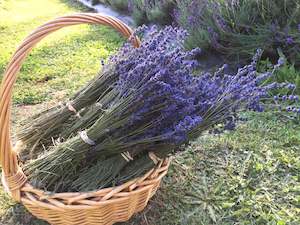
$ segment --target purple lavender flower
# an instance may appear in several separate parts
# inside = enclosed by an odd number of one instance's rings
[[[235,75],[229,75],[224,72],[225,65],[214,73],[205,73],[200,76],[193,76],[198,63],[194,59],[195,55],[200,54],[200,49],[185,51],[182,46],[187,33],[182,29],[167,27],[159,32],[156,28],[151,28],[140,48],[134,48],[129,45],[125,45],[116,56],[112,57],[111,61],[116,64],[116,69],[120,76],[115,88],[118,94],[115,104],[118,105],[125,101],[124,105],[118,116],[127,118],[126,126],[122,126],[127,130],[118,129],[119,133],[137,130],[143,130],[143,132],[128,136],[126,140],[136,142],[142,139],[154,140],[177,145],[186,142],[203,130],[212,129],[215,125],[224,123],[224,129],[234,129],[237,112],[245,110],[252,110],[261,112],[268,108],[262,99],[270,99],[279,104],[279,100],[295,99],[293,95],[271,98],[270,93],[273,89],[290,87],[291,84],[282,84],[274,83],[263,85],[274,73],[266,72],[259,74],[256,70],[256,65],[263,51],[258,50],[251,64],[239,69]],[[293,112],[292,108],[289,112]]]
[[[133,0],[128,0],[128,10],[129,12],[133,12],[134,8],[134,5]]]
[[[289,45],[293,45],[294,43],[294,39],[290,36],[289,35],[286,39],[286,44]]]
[[[277,31],[277,25],[275,23],[271,23],[271,24],[270,28],[271,32],[276,33]]]
[[[223,20],[225,19],[220,16],[222,15],[220,15],[216,16],[216,19],[215,19],[218,26],[224,31],[229,31],[229,28],[225,20]]]
[[[189,16],[188,17],[188,23],[189,23],[191,27],[195,27],[196,25],[197,20],[196,17],[195,17],[191,15]]]

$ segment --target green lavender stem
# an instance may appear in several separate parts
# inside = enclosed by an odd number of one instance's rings
[[[61,132],[64,124],[75,112],[70,111],[65,104],[58,106],[56,106],[39,114],[38,116],[34,116],[33,118],[28,120],[27,125],[19,132],[18,137],[27,147],[30,151],[34,151],[34,149],[38,146],[40,141],[44,139],[51,140],[51,138],[57,138]],[[115,72],[114,64],[106,67],[94,80],[89,83],[83,88],[74,95],[70,100],[71,105],[78,111],[96,102],[106,89],[111,85],[117,80],[118,76]]]

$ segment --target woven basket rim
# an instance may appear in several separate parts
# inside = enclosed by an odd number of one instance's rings
[[[151,187],[153,183],[159,182],[166,174],[170,165],[171,158],[166,158],[161,160],[159,164],[154,168],[149,171],[143,176],[130,180],[123,184],[114,187],[110,187],[99,189],[93,191],[81,192],[60,192],[62,193],[51,192],[35,188],[27,182],[24,185],[20,190],[21,192],[21,202],[29,204],[34,204],[41,205],[46,208],[50,209],[54,209],[54,208],[63,210],[70,209],[89,209],[96,208],[100,206],[115,202],[122,201],[125,199],[130,199],[130,196],[137,194],[147,188]]]

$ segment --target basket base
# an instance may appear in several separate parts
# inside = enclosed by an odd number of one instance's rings
[[[139,187],[135,190],[126,192],[121,192],[108,200],[102,201],[95,201],[95,198],[81,200],[71,205],[64,205],[64,207],[50,208],[47,202],[49,203],[63,205],[56,200],[51,199],[45,200],[39,200],[31,194],[25,193],[28,198],[22,198],[22,202],[27,209],[35,216],[38,218],[46,221],[53,225],[112,225],[118,222],[127,222],[134,214],[143,210],[147,205],[150,199],[157,191],[160,185],[161,177],[158,178],[150,185]]]

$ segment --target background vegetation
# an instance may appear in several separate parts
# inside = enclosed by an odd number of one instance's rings
[[[243,64],[248,61],[257,49],[260,48],[264,50],[264,57],[268,58],[274,62],[278,59],[278,50],[279,48],[291,63],[300,66],[300,4],[298,0],[191,0],[95,0],[94,3],[100,2],[112,5],[115,8],[124,11],[129,11],[138,25],[146,23],[170,24],[175,23],[189,31],[190,37],[187,43],[188,48],[200,47],[204,50],[210,51],[214,51],[225,56],[237,64]]]
[[[204,49],[212,49],[233,59],[242,62],[249,59],[258,48],[264,49],[265,57],[269,57],[272,60],[278,60],[278,49],[281,49],[290,62],[295,63],[298,67],[300,63],[300,2],[297,0],[224,0],[217,1],[213,0],[184,0],[178,1],[178,10],[176,18],[179,24],[190,32],[190,37],[187,45],[191,48],[196,46],[200,46]]]
[[[140,25],[150,23],[155,23],[163,25],[170,24],[173,22],[173,13],[176,6],[176,0],[92,0],[92,4],[96,4],[101,3],[110,5],[114,8],[121,11],[130,13],[133,17],[137,25]]]
[[[296,89],[294,90],[294,94],[300,95],[300,73],[299,69],[296,68],[294,64],[289,64],[287,61],[275,74],[275,76],[269,79],[269,82],[275,82],[273,81],[282,82],[288,82],[292,83],[296,85]],[[262,71],[266,71],[266,69],[269,69],[272,63],[271,63],[269,59],[265,60],[262,60],[259,65],[259,70]],[[278,93],[278,94],[285,95],[287,94],[285,93]]]
[[[137,24],[139,25],[147,23],[155,23],[163,25],[170,24],[172,23],[172,16],[176,5],[174,0],[129,0],[129,11],[132,12],[133,17]]]

